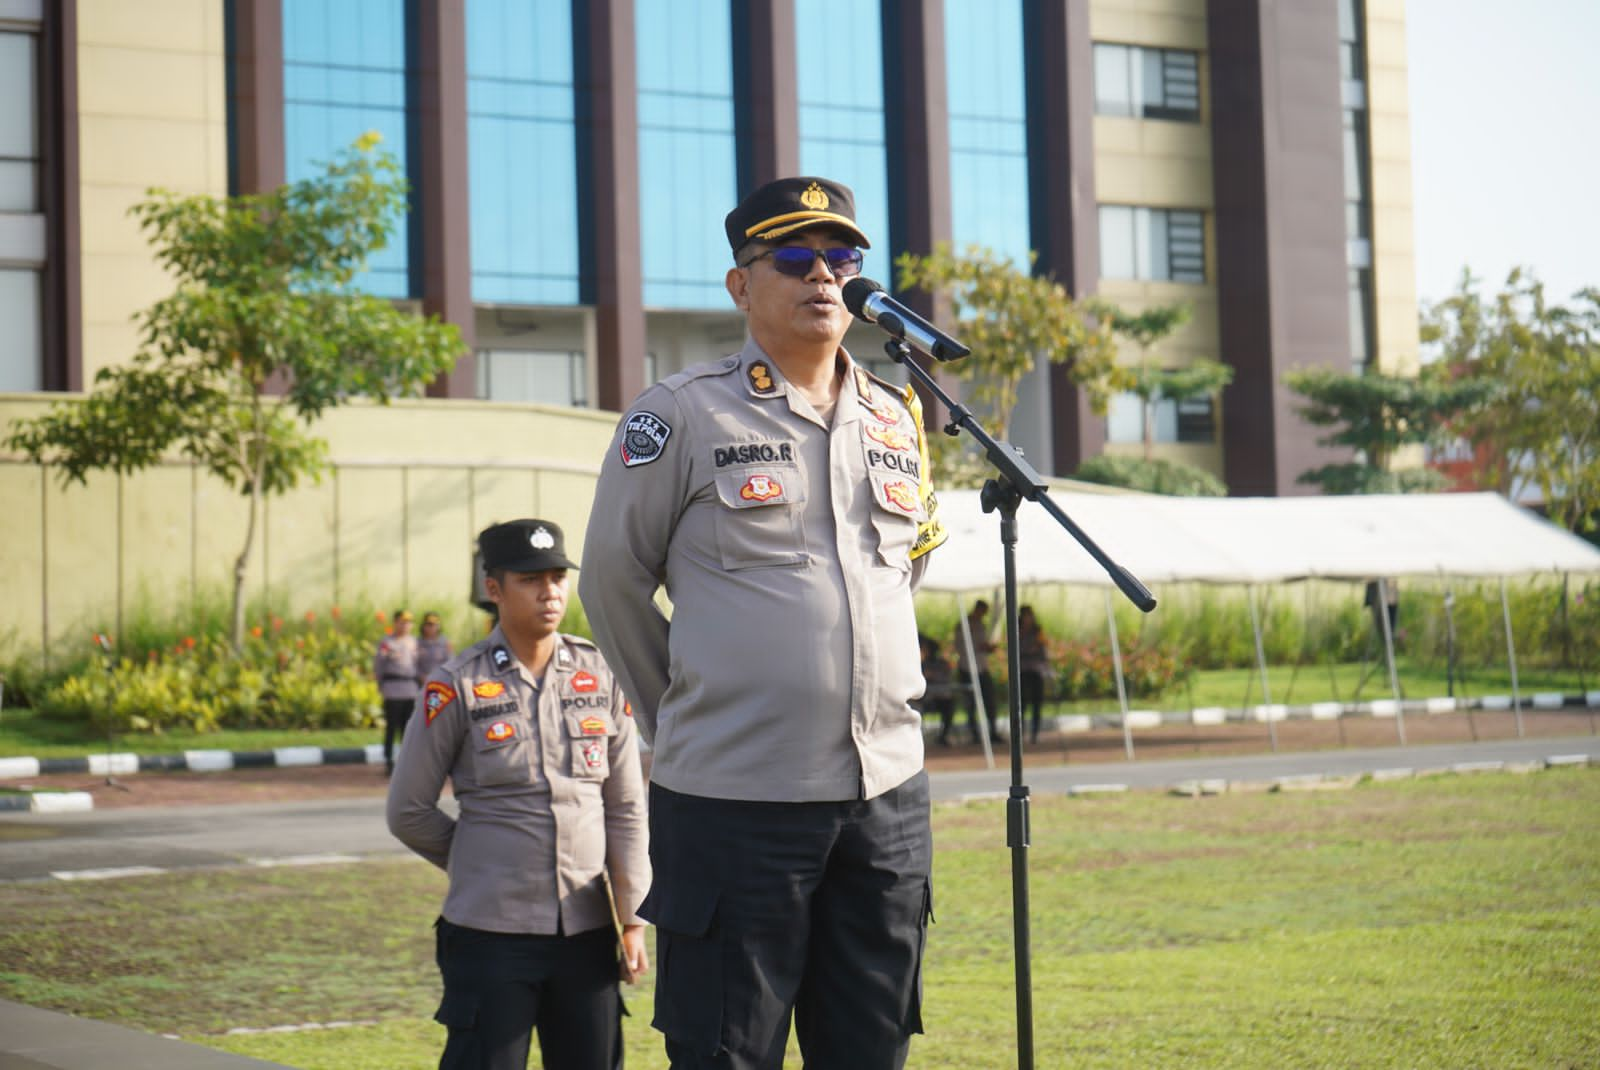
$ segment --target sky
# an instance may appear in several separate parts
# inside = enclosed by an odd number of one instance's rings
[[[1514,266],[1526,266],[1545,284],[1547,299],[1564,302],[1580,287],[1600,287],[1600,0],[1406,0],[1418,297],[1431,302],[1451,294],[1464,266],[1484,281],[1479,290],[1492,294]]]

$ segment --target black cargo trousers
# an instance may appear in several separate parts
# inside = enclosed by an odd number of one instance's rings
[[[640,913],[657,927],[657,981],[654,1026],[664,1033],[672,1070],[781,1070],[791,1015],[807,1067],[897,1070],[905,1065],[911,1035],[921,1032],[921,966],[927,926],[932,916],[928,775],[923,772],[871,801],[784,803],[719,800],[677,793],[650,785],[650,825],[653,885]]]

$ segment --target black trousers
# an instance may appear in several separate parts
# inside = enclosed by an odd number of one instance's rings
[[[992,742],[996,737],[996,719],[997,715],[994,678],[991,672],[986,670],[978,672],[977,681],[987,721],[989,737]],[[958,670],[958,680],[962,687],[962,701],[968,715],[968,723],[974,743],[980,741],[977,709],[971,689],[972,677],[967,670]]]
[[[395,744],[403,735],[415,704],[415,699],[386,699],[382,701],[385,729],[383,751],[386,768],[392,770],[394,749]]]
[[[1041,672],[1034,670],[1021,670],[1020,675],[1020,702],[1024,714],[1030,715],[1030,740],[1036,743],[1040,732],[1044,694],[1044,678]]]
[[[441,918],[436,923],[436,958],[444,983],[444,996],[434,1019],[449,1030],[439,1070],[526,1070],[531,1045],[531,1032],[537,1028],[544,1070],[619,1070],[623,1065],[620,994],[615,933],[608,927],[570,936],[496,933],[455,925]]]
[[[877,799],[818,803],[772,803],[719,800],[681,794],[650,785],[650,827],[654,882],[641,913],[657,925],[657,981],[654,1026],[664,1033],[672,1070],[781,1070],[792,1016],[805,1064],[814,1070],[898,1070],[905,1065],[911,1035],[921,1032],[921,964],[931,905],[931,839],[927,775],[920,774]]]

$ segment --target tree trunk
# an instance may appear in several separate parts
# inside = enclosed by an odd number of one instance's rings
[[[244,545],[235,563],[232,599],[231,644],[236,654],[241,651],[244,631],[244,589],[249,562],[251,557],[261,498],[259,476],[251,486],[250,503]]]

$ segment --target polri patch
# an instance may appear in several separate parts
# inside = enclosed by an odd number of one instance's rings
[[[430,681],[425,687],[423,706],[425,714],[425,725],[430,725],[437,715],[456,698],[457,692],[446,683],[439,681]]]
[[[472,691],[475,696],[482,699],[491,699],[502,695],[505,691],[505,685],[498,681],[483,681],[473,686]]]
[[[752,475],[739,491],[741,498],[752,501],[763,502],[782,495],[783,487],[774,477],[764,474]]]
[[[648,411],[641,410],[628,415],[624,426],[620,448],[621,458],[626,468],[646,464],[657,459],[662,453],[672,429],[663,419]]]
[[[496,721],[488,727],[485,733],[485,739],[490,742],[501,742],[513,738],[515,734],[515,728],[511,723],[504,721]]]
[[[581,746],[583,756],[587,767],[591,769],[598,769],[604,764],[605,754],[605,744],[600,740],[584,740]]]
[[[607,727],[606,722],[600,718],[591,716],[583,718],[580,724],[582,734],[586,736],[605,735]]]
[[[585,671],[579,671],[572,676],[571,683],[571,690],[580,693],[588,693],[596,691],[598,687],[598,679],[593,675]]]

